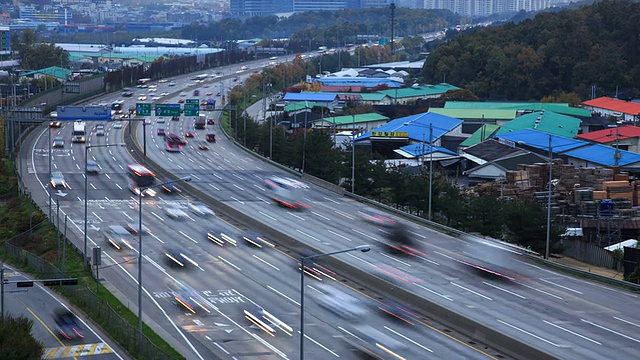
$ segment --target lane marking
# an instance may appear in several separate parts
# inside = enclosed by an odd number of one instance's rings
[[[483,281],[482,283],[488,286],[492,287],[510,294],[520,298],[522,299],[526,299],[527,298],[523,296],[505,289]]]
[[[331,221],[331,219],[327,217],[313,211],[311,211],[311,213],[325,220],[330,221]]]
[[[297,232],[310,238],[315,240],[319,242],[320,242],[322,241],[312,235],[309,234],[302,231],[298,229],[296,229],[296,233]]]
[[[521,332],[537,339],[547,343],[556,347],[563,347],[563,346],[552,342],[539,336],[522,329],[519,328],[515,326],[505,322],[499,319],[495,319],[499,322],[503,324]]]
[[[344,239],[348,241],[352,241],[351,239],[347,238],[347,237],[333,231],[329,229],[327,229],[327,233],[328,232],[334,235]]]
[[[380,253],[380,255],[381,255],[395,261],[400,263],[408,267],[410,267],[412,266],[408,263],[398,259],[394,257],[384,253]]]
[[[336,204],[340,204],[340,202],[339,202],[327,197],[323,197],[324,199],[332,202]]]
[[[300,306],[300,303],[299,303],[288,296],[277,290],[269,285],[267,285],[267,289],[268,288],[274,292],[287,299],[298,306]]]
[[[564,289],[582,295],[583,293],[577,290],[561,285],[544,279],[540,279],[540,281],[542,281]]]
[[[179,233],[193,242],[197,244],[198,242],[194,239],[189,236],[183,232],[184,231],[179,230]]]
[[[236,198],[232,196],[230,196],[230,198],[238,202],[239,202],[239,203],[244,205],[245,204],[244,202],[239,200]]]
[[[280,271],[281,270],[277,267],[271,264],[265,260],[261,258],[254,254],[253,257],[260,261],[276,270]]]
[[[433,350],[430,349],[407,337],[392,329],[386,326],[384,326],[384,328],[393,333],[401,337],[417,346],[432,353],[433,353]]]
[[[599,328],[610,332],[620,336],[638,343],[640,343],[640,340],[637,339],[608,328],[605,327],[587,320],[582,319],[580,320],[586,323]]]
[[[492,301],[492,298],[489,297],[472,290],[460,285],[453,282],[450,282],[450,284],[451,284],[462,289],[476,295],[486,299]]]
[[[241,269],[237,266],[232,263],[224,258],[220,256],[218,256],[218,258],[227,264],[233,267],[239,271],[241,271]]]
[[[244,189],[236,184],[232,184],[232,185],[241,191],[245,191]]]
[[[435,291],[425,287],[417,283],[413,282],[412,284],[429,292],[452,302],[455,301],[448,296],[449,295],[444,295],[439,293]]]
[[[321,344],[317,341],[305,334],[304,337],[309,340],[311,341],[323,349],[330,353],[336,357],[340,357],[339,355]],[[300,333],[300,331],[297,332]]]
[[[268,215],[261,211],[259,211],[259,213],[266,217],[267,217],[274,221],[278,221],[277,219],[269,215]]]
[[[334,210],[334,212],[336,212],[338,214],[351,220],[356,220],[353,217],[345,213],[338,210]]]
[[[374,237],[370,235],[360,231],[356,229],[353,229],[351,230],[361,235],[369,238],[375,241],[379,241],[377,242],[381,241],[379,240]]]
[[[295,217],[302,221],[305,221],[305,219],[300,216],[297,215],[291,212],[287,212],[292,216]]]
[[[210,186],[216,190],[218,191],[221,190],[212,184],[209,184],[209,186]]]
[[[426,236],[423,235],[412,231],[407,231],[410,233],[416,236],[420,237],[424,239],[426,239]]]
[[[614,316],[614,319],[618,320],[625,323],[638,327],[640,327],[640,325],[629,321],[621,318],[617,317]]]
[[[98,216],[95,212],[92,211],[92,213],[99,221],[104,222],[104,220]]]
[[[594,340],[587,337],[555,324],[550,322],[546,320],[543,320],[543,322],[549,325],[557,328],[564,331],[594,343],[599,345],[603,345],[599,342]]]
[[[522,285],[530,289],[534,290],[552,297],[556,298],[560,300],[563,300],[563,298],[554,294],[544,291],[522,283],[519,284]]]

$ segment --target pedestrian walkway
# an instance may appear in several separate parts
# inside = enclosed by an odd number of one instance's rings
[[[573,268],[584,271],[608,277],[620,280],[623,280],[623,272],[612,269],[597,266],[582,262],[578,260],[568,257],[556,257],[550,256],[550,260],[553,262]]]
[[[72,346],[57,347],[45,349],[44,356],[43,354],[42,359],[57,359],[64,358],[86,356],[95,355],[110,354],[114,351],[105,343],[95,343],[93,344],[84,344]]]

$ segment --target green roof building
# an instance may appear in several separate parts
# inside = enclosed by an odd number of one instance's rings
[[[460,147],[470,147],[482,142],[492,137],[500,128],[500,126],[492,124],[484,124],[469,137],[460,144]]]
[[[524,114],[505,124],[497,131],[496,135],[499,135],[514,131],[526,129],[530,129],[544,132],[569,138],[573,138],[577,136],[581,120],[573,117],[560,114],[549,111],[538,111],[532,113]]]
[[[531,102],[483,102],[461,101],[446,101],[444,108],[451,109],[508,109],[515,110],[519,112],[545,110],[565,115],[587,117],[591,117],[591,112],[585,109],[573,107],[570,107],[568,103],[553,103]]]
[[[21,74],[20,77],[29,77],[38,78],[42,76],[51,76],[58,79],[63,80],[61,81],[67,80],[72,71],[67,69],[55,66],[46,68],[27,72]]]

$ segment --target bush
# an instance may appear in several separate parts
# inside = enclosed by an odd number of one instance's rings
[[[44,352],[44,347],[31,333],[33,322],[32,320],[23,316],[15,317],[9,315],[5,315],[4,322],[0,323],[0,347],[3,360],[37,360],[41,359]]]

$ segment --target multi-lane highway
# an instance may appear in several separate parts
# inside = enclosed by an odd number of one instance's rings
[[[144,251],[143,272],[145,321],[190,358],[232,357],[273,358],[298,358],[299,276],[296,262],[284,251],[243,246],[219,246],[206,239],[208,229],[227,225],[216,217],[199,217],[189,211],[179,220],[166,215],[167,208],[183,207],[192,199],[182,194],[164,194],[159,190],[158,197],[143,200],[143,223],[151,232],[143,236]],[[52,194],[60,205],[60,212],[68,217],[76,242],[80,248],[84,222],[85,176],[89,176],[87,192],[89,249],[100,245],[103,249],[103,262],[100,276],[108,282],[107,286],[123,298],[133,308],[136,298],[137,254],[135,250],[118,251],[105,242],[104,231],[107,226],[136,223],[138,219],[138,200],[127,188],[126,166],[133,161],[127,148],[113,147],[90,148],[88,160],[98,162],[100,174],[84,175],[84,146],[122,143],[130,126],[116,127],[117,121],[105,123],[105,136],[95,136],[94,123],[88,122],[87,145],[70,143],[72,124],[65,123],[61,128],[40,128],[29,141],[31,150],[26,161],[27,183],[37,202],[46,209],[48,184],[49,138],[61,137],[66,140],[64,147],[51,150],[52,171],[62,171],[69,188]],[[328,193],[308,191],[315,208],[307,213],[292,213],[276,208],[265,194],[263,178],[280,172],[238,151],[222,137],[207,151],[199,150],[195,145],[209,130],[198,131],[181,153],[167,153],[164,149],[164,140],[156,134],[158,126],[177,133],[193,129],[193,123],[166,119],[164,123],[153,122],[147,129],[147,154],[179,175],[188,174],[196,186],[209,190],[217,197],[236,204],[276,225],[287,222],[298,237],[305,236],[312,241],[321,241],[325,246],[338,245],[333,239],[320,240],[330,233],[345,243],[374,243],[371,236],[353,236],[344,225],[357,226],[368,233],[378,234],[376,228],[359,223],[347,209],[330,215],[328,209],[343,201]],[[356,296],[364,313],[356,319],[346,319],[316,303],[319,281],[312,279],[308,282],[305,355],[312,359],[351,358],[356,355],[341,339],[352,335],[354,323],[365,323],[403,345],[397,352],[405,358],[491,358],[499,354],[457,334],[439,331],[440,326],[418,316],[411,325],[388,318],[377,307],[379,299],[370,298],[325,276],[322,282]],[[246,319],[245,309],[255,314],[257,308],[263,308],[276,316],[293,331],[278,331],[274,337],[258,328]],[[184,288],[194,289],[208,303],[209,313],[201,311],[195,314],[178,305],[174,295],[181,295]],[[159,83],[157,93],[172,92],[175,97],[168,102],[176,102],[179,89],[187,87],[216,92],[216,83],[209,87],[184,79],[175,79],[175,88]],[[311,215],[325,221],[339,213],[347,217],[334,227],[325,225],[326,231],[295,225]],[[165,254],[172,247],[178,247],[198,264],[186,269],[175,267]],[[363,262],[373,261],[381,255],[370,253],[357,255]],[[112,95],[100,100],[108,103],[118,98]]]
[[[628,310],[638,305],[638,296],[624,290],[571,277],[539,267],[496,247],[495,251],[504,257],[504,265],[519,276],[516,282],[500,282],[480,277],[460,265],[459,260],[467,248],[468,242],[441,234],[422,226],[408,224],[411,233],[420,244],[425,255],[412,260],[397,257],[380,250],[369,253],[339,255],[343,261],[395,279],[399,285],[411,290],[434,302],[452,309],[468,317],[497,329],[560,358],[579,358],[598,359],[607,358],[614,354],[621,359],[631,359],[637,356],[635,349],[640,339],[635,333],[640,325],[640,316]],[[360,220],[357,214],[363,205],[314,186],[307,193],[307,199],[313,207],[307,212],[294,212],[275,207],[269,199],[264,184],[265,177],[275,174],[283,176],[287,175],[245,153],[219,135],[219,141],[207,155],[189,147],[182,154],[169,154],[163,151],[160,140],[152,141],[148,154],[154,161],[178,176],[192,176],[194,185],[211,196],[237,209],[251,214],[267,225],[327,252],[353,246],[360,243],[382,244],[386,242],[384,231]],[[179,134],[193,128],[193,123],[173,123],[171,130]],[[154,123],[147,131],[150,138],[158,125]],[[196,139],[202,138],[205,131],[199,131]]]
[[[32,335],[45,347],[43,359],[71,358],[69,357],[90,356],[98,360],[111,360],[127,358],[118,352],[116,347],[101,334],[99,329],[95,329],[88,323],[75,315],[78,333],[73,333],[67,328],[61,328],[56,322],[56,313],[70,311],[68,307],[51,292],[36,283],[33,287],[17,288],[15,282],[31,280],[21,273],[9,268],[5,268],[5,282],[4,306],[5,316],[10,314],[14,316],[22,315],[33,321]],[[68,332],[66,337],[61,330]]]

